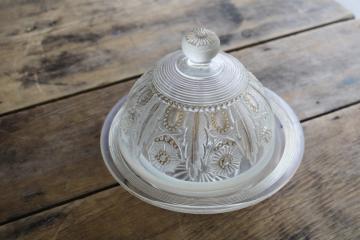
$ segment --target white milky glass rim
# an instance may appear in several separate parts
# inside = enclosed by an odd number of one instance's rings
[[[161,190],[147,183],[134,173],[128,172],[132,169],[118,169],[114,163],[109,150],[109,130],[116,114],[126,99],[121,99],[108,115],[103,127],[101,137],[101,148],[104,160],[111,173],[124,188],[139,198],[153,205],[170,210],[188,213],[215,213],[231,211],[249,206],[265,199],[273,194],[286,184],[295,172],[301,161],[303,155],[304,145],[304,140],[301,126],[296,116],[292,110],[283,100],[270,90],[266,89],[265,91],[267,98],[271,105],[275,115],[279,119],[283,129],[285,144],[282,156],[275,170],[262,181],[251,189],[250,192],[245,192],[237,195],[206,199],[176,195]]]

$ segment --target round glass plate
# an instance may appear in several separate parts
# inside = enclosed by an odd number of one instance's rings
[[[135,173],[120,154],[115,156],[111,153],[109,146],[111,141],[114,141],[109,133],[111,126],[117,122],[113,120],[120,114],[120,110],[127,97],[122,98],[113,108],[107,116],[102,129],[101,138],[101,150],[106,165],[113,176],[120,184],[124,188],[129,192],[140,199],[150,204],[166,209],[179,212],[202,214],[207,214],[227,212],[247,207],[255,204],[271,196],[286,184],[294,174],[302,159],[304,148],[304,140],[302,128],[297,117],[288,104],[277,95],[269,89],[265,89],[265,93],[273,111],[276,119],[276,128],[277,134],[275,154],[273,155],[274,161],[277,164],[267,176],[250,189],[239,189],[235,192],[221,196],[207,198],[201,197],[190,197],[168,192],[150,184]]]

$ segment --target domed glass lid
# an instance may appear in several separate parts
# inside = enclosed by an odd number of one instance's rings
[[[163,187],[169,191],[177,184],[186,191],[220,190],[225,186],[231,187],[256,183],[264,177],[274,153],[275,120],[271,108],[263,94],[264,88],[252,74],[248,72],[238,60],[223,52],[219,52],[219,39],[213,32],[202,28],[197,28],[185,34],[182,41],[182,50],[169,54],[159,61],[154,68],[143,75],[136,83],[130,92],[117,123],[111,130],[117,140],[112,149],[114,153],[120,151],[129,165],[136,173],[155,185]]]
[[[203,28],[196,28],[184,34],[182,41],[182,49],[169,54],[161,59],[134,84],[126,99],[117,104],[107,118],[102,133],[102,149],[105,161],[112,173],[124,187],[142,199],[158,206],[184,212],[205,212],[202,207],[215,208],[208,212],[220,212],[246,205],[241,201],[253,202],[265,194],[269,195],[276,188],[288,180],[295,170],[302,156],[303,141],[301,128],[296,117],[288,106],[276,95],[268,90],[236,59],[230,55],[220,51],[220,41],[214,32]]]

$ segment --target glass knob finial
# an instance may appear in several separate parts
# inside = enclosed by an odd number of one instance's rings
[[[210,62],[212,58],[216,56],[220,49],[220,41],[218,37],[214,32],[202,27],[197,27],[190,31],[185,33],[182,39],[182,51],[191,62],[199,64],[205,64]]]
[[[291,109],[282,99],[262,85],[260,81],[239,62],[237,58],[220,50],[220,41],[214,32],[203,28],[197,28],[185,33],[182,42],[182,51],[178,50],[164,56],[136,81],[128,96],[115,105],[107,117],[101,135],[101,149],[107,166],[112,174],[125,189],[148,203],[167,209],[181,212],[202,214],[226,212],[250,206],[263,200],[273,194],[286,184],[298,167],[302,157],[304,148],[303,134],[300,123]]]

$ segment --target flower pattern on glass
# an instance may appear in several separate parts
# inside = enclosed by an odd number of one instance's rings
[[[122,129],[126,132],[124,133],[128,133],[130,129],[134,129],[134,128],[139,117],[139,113],[137,112],[135,108],[131,108],[126,112],[125,112],[122,118]]]
[[[154,94],[151,88],[152,87],[146,87],[144,90],[140,91],[139,95],[137,99],[137,106],[145,106],[150,100]]]
[[[272,137],[272,132],[269,128],[265,127],[263,127],[260,132],[260,140],[266,143],[269,143]]]
[[[181,154],[178,145],[172,137],[165,135],[155,138],[149,150],[149,159],[152,165],[156,168],[163,172],[168,173],[174,173],[175,170],[181,162]]]
[[[225,111],[222,111],[218,112],[211,112],[210,115],[211,124],[212,128],[216,130],[218,133],[223,134],[227,132],[230,128],[230,124],[229,117],[228,113]]]
[[[238,171],[240,169],[240,165],[243,158],[242,154],[239,148],[234,141],[228,140],[219,143],[213,150],[210,156],[209,171],[213,174],[217,176],[226,177],[231,177],[235,175]]]
[[[243,100],[246,106],[253,112],[258,112],[260,107],[259,108],[259,104],[254,96],[248,92],[244,95],[243,96]]]
[[[183,111],[170,106],[166,108],[163,119],[163,124],[166,129],[171,132],[173,132],[177,130],[183,123],[184,117],[184,113]]]

